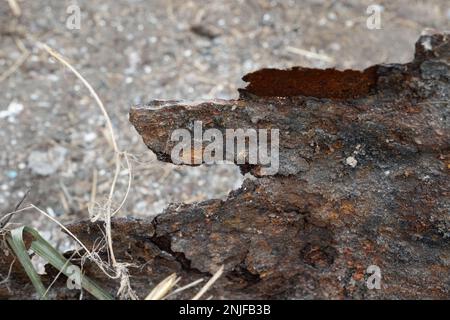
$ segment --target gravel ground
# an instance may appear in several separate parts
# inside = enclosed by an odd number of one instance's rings
[[[294,1],[208,1],[84,0],[72,1],[50,0],[19,1],[23,14],[18,18],[14,18],[6,0],[0,2],[0,78],[22,55],[17,39],[26,34],[46,43],[60,52],[78,69],[97,91],[108,109],[118,136],[119,148],[132,154],[133,184],[126,204],[120,214],[147,217],[159,214],[170,202],[193,202],[214,198],[224,198],[230,190],[240,187],[243,178],[235,166],[221,166],[186,168],[158,162],[128,122],[128,111],[131,105],[155,99],[188,99],[237,98],[236,89],[245,85],[240,79],[244,74],[262,67],[288,67],[296,65],[324,68],[329,67],[361,69],[376,63],[406,62],[412,59],[414,42],[425,28],[441,30],[450,29],[450,3],[444,0],[410,1],[377,1],[382,6],[380,30],[368,30],[366,9],[374,1],[326,1],[316,0]],[[96,200],[100,202],[107,194],[114,168],[113,151],[107,137],[105,121],[89,93],[73,75],[29,40],[23,40],[30,55],[13,74],[0,82],[0,208],[2,212],[11,211],[27,190],[32,189],[26,202],[35,204],[66,223],[89,217],[87,206],[91,198],[93,180],[96,175]],[[37,213],[28,212],[14,218],[14,223],[28,223],[44,232],[48,238],[59,242],[60,230]],[[81,29],[71,31],[66,27],[67,7],[75,2],[81,9]],[[128,173],[124,169],[120,174],[116,202],[120,201],[126,189]]]

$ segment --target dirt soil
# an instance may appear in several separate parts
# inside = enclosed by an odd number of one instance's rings
[[[377,1],[382,7],[380,30],[368,30],[366,9],[374,1],[326,1],[316,0],[294,1],[172,1],[118,0],[114,1],[86,0],[71,1],[51,0],[18,1],[23,11],[20,18],[14,18],[6,1],[0,2],[0,77],[23,55],[15,40],[24,34],[31,35],[62,53],[85,77],[97,91],[107,107],[117,133],[120,148],[132,154],[133,182],[128,200],[120,216],[150,217],[157,215],[171,202],[191,203],[214,198],[222,198],[242,184],[243,178],[236,166],[221,166],[179,167],[157,161],[128,121],[129,107],[155,99],[194,100],[216,98],[232,99],[237,97],[237,88],[245,86],[241,79],[244,74],[265,67],[285,68],[298,65],[313,68],[363,69],[373,64],[394,62],[403,63],[412,60],[415,42],[424,29],[448,30],[450,26],[450,5],[446,0],[408,1]],[[88,92],[71,73],[30,42],[23,40],[31,55],[14,73],[0,83],[0,208],[2,212],[10,212],[27,191],[31,190],[26,202],[33,203],[66,223],[88,218],[87,205],[92,197],[93,179],[97,177],[95,199],[100,202],[107,194],[114,169],[113,150],[107,138],[104,119]],[[59,229],[37,213],[27,212],[14,218],[13,223],[33,225],[63,249],[69,246]],[[81,30],[66,29],[67,7],[75,2],[81,7]],[[126,189],[127,172],[123,171],[119,178],[118,202]]]

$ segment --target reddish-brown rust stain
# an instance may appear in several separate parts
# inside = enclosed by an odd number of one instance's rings
[[[342,214],[349,215],[353,214],[355,213],[355,209],[351,201],[345,200],[344,199],[341,203],[340,210],[339,210]]]
[[[353,279],[356,281],[361,281],[364,277],[364,271],[365,270],[358,268],[356,272],[353,275]]]
[[[288,70],[270,69],[262,69],[244,76],[243,80],[250,83],[243,91],[262,97],[278,97],[307,96],[321,98],[346,99],[353,99],[366,96],[375,91],[377,80],[377,66],[373,66],[363,71],[349,70],[340,71],[335,69],[313,69],[296,67]]]

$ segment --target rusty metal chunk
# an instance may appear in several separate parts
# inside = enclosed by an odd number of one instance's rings
[[[189,260],[191,266],[200,271],[210,273],[224,263],[229,284],[220,289],[221,295],[231,298],[450,298],[450,247],[449,180],[450,115],[449,108],[450,84],[450,35],[445,35],[422,36],[417,43],[415,59],[411,63],[374,66],[362,72],[294,68],[290,70],[265,69],[243,77],[249,84],[236,101],[212,101],[194,104],[179,102],[156,102],[132,108],[129,118],[148,147],[156,153],[161,161],[169,161],[174,143],[170,133],[179,128],[192,129],[195,121],[202,121],[204,130],[214,128],[224,132],[229,128],[280,129],[279,152],[280,167],[277,175],[260,177],[261,165],[239,164],[243,172],[251,171],[259,179],[247,181],[240,190],[233,192],[225,202],[215,200],[199,204],[168,208],[155,222],[156,234],[171,243],[171,249]],[[382,277],[380,290],[372,290],[365,284],[371,273],[369,266],[378,266]]]
[[[250,83],[237,100],[194,103],[171,101],[154,101],[147,105],[132,107],[129,118],[149,148],[163,161],[171,162],[171,152],[176,143],[170,139],[175,129],[193,130],[194,122],[201,121],[204,130],[213,128],[224,132],[230,128],[279,129],[279,170],[275,175],[262,176],[260,164],[238,164],[243,172],[251,172],[257,179],[247,179],[241,188],[230,193],[226,201],[212,200],[196,204],[171,206],[152,221],[119,219],[112,224],[116,259],[142,266],[132,270],[132,284],[141,297],[148,293],[150,280],[153,284],[174,272],[182,276],[186,283],[215,272],[220,265],[225,265],[225,274],[210,291],[215,298],[244,299],[363,299],[450,298],[450,178],[450,103],[450,34],[421,36],[416,45],[416,54],[412,63],[374,66],[362,72],[306,69],[264,70],[243,77]],[[82,222],[71,227],[72,231],[90,246],[101,236],[100,226]],[[374,270],[381,272],[380,289],[369,286]],[[92,266],[90,270],[101,283],[102,275]],[[193,291],[186,291],[175,297],[190,298]],[[111,287],[111,281],[105,278],[104,284]],[[0,259],[0,274],[4,270]]]

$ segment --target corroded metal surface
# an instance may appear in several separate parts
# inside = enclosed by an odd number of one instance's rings
[[[240,189],[231,193],[226,201],[213,200],[191,205],[172,205],[152,222],[121,219],[114,221],[113,228],[116,255],[119,260],[136,264],[138,268],[131,269],[134,288],[142,297],[158,281],[176,271],[187,282],[212,274],[221,265],[225,265],[225,274],[210,292],[217,298],[331,299],[396,298],[450,298],[450,215],[449,211],[450,129],[449,121],[450,69],[450,35],[422,36],[417,43],[415,60],[408,64],[375,66],[363,72],[299,69],[288,71],[263,70],[245,77],[250,83],[238,100],[194,103],[156,101],[148,105],[132,108],[129,118],[148,147],[155,152],[160,160],[169,161],[174,142],[170,139],[173,129],[192,128],[194,121],[202,121],[204,128],[263,128],[280,130],[280,171],[274,176],[261,176],[259,165],[240,165],[243,172],[250,172],[258,178],[246,180]],[[102,236],[101,225],[83,222],[72,226],[71,230],[89,245]],[[372,264],[381,269],[381,289],[370,290],[366,285],[367,269]],[[115,286],[102,277],[100,272],[87,266],[87,270],[113,291]],[[177,297],[189,298],[193,291],[183,293]],[[306,78],[309,84],[297,88]]]
[[[280,170],[277,175],[248,181],[225,202],[216,201],[170,208],[156,219],[156,234],[169,240],[172,250],[183,254],[197,270],[212,273],[220,264],[225,264],[226,270],[246,283],[242,291],[255,298],[363,298],[367,297],[400,298],[450,298],[450,280],[449,149],[450,41],[447,35],[423,36],[417,43],[415,60],[408,64],[376,66],[361,72],[326,70],[294,69],[285,71],[261,70],[243,78],[251,83],[241,93],[241,98],[234,101],[216,101],[194,104],[157,102],[131,109],[130,119],[149,148],[156,152],[161,160],[168,160],[173,143],[170,139],[171,132],[178,128],[191,128],[194,121],[202,120],[204,128],[216,128],[223,131],[227,128],[278,128],[280,132]],[[382,273],[382,289],[371,291],[365,286],[366,268],[371,265],[379,266]],[[233,298],[237,291],[230,288],[224,295]],[[260,168],[254,165],[251,170],[257,177]]]

